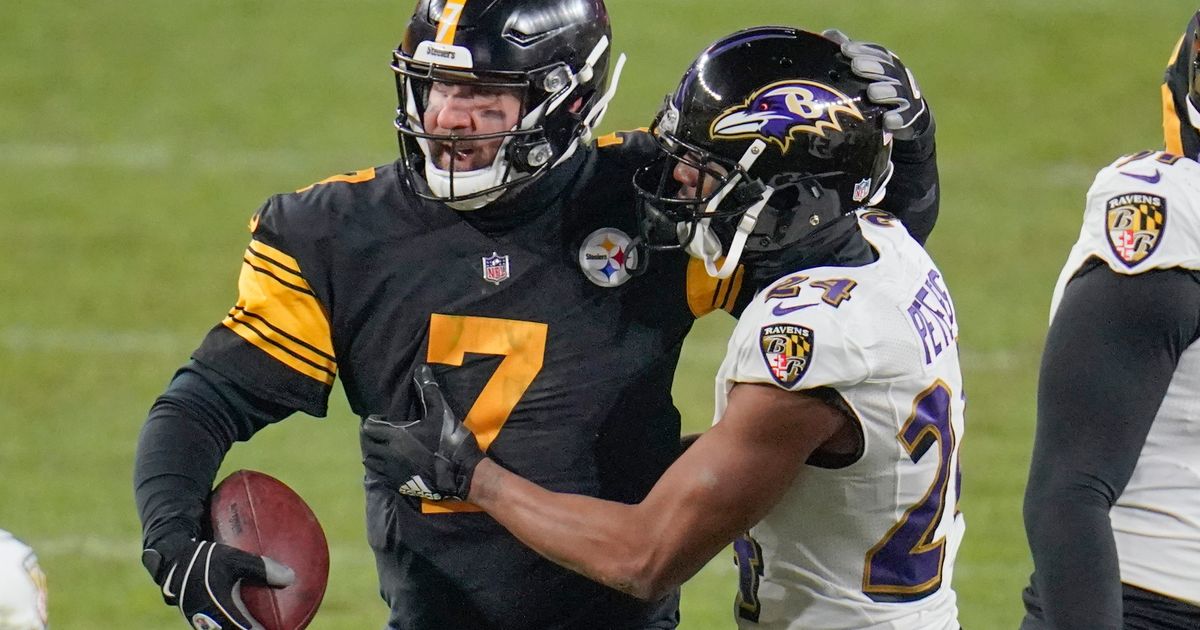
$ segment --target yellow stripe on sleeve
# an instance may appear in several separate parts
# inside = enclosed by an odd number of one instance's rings
[[[222,324],[247,341],[293,370],[328,385],[332,384],[337,370],[328,318],[313,292],[301,274],[295,259],[274,248],[253,240],[246,254],[239,278],[239,300]]]
[[[686,280],[688,305],[694,316],[698,318],[719,309],[732,312],[742,285],[745,270],[744,266],[739,265],[729,279],[717,279],[709,275],[702,260],[693,258],[689,261]],[[716,262],[718,267],[722,264],[723,258]]]
[[[249,264],[265,273],[269,274],[303,292],[312,293],[311,288],[301,274],[296,260],[280,251],[261,242],[252,240],[248,249],[246,259]]]
[[[1173,96],[1168,84],[1163,83],[1161,87],[1163,111],[1163,121],[1164,143],[1166,152],[1175,155],[1183,155],[1181,124],[1179,115],[1175,108]]]
[[[1163,108],[1163,120],[1164,142],[1166,152],[1176,155],[1183,155],[1182,141],[1179,112],[1175,108],[1173,96],[1168,83],[1164,82],[1161,87],[1161,92]],[[1175,64],[1181,52],[1186,33],[1179,40],[1175,46],[1167,63],[1167,69]]]

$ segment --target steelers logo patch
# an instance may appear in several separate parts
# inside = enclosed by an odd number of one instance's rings
[[[1106,205],[1106,227],[1110,245],[1113,251],[1126,266],[1132,268],[1152,254],[1160,242],[1164,231],[1167,211],[1165,198],[1150,194],[1126,194],[1109,199]]]
[[[789,389],[797,384],[806,372],[811,362],[814,336],[813,330],[803,326],[788,324],[777,324],[762,327],[760,331],[760,347],[768,369],[773,379],[784,387]]]
[[[609,288],[620,286],[631,278],[630,269],[635,269],[637,265],[637,251],[628,250],[632,240],[626,233],[614,228],[602,228],[593,232],[585,238],[579,252],[579,263],[585,275],[590,281],[599,286]]]

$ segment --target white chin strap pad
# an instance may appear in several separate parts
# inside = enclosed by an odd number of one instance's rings
[[[749,235],[753,232],[760,214],[775,190],[770,187],[766,187],[759,200],[743,214],[731,243],[729,253],[725,258],[721,266],[717,268],[715,257],[704,257],[706,272],[714,278],[723,279],[729,278],[736,270]],[[711,231],[706,223],[702,228],[705,232],[711,235]]]
[[[697,223],[694,230],[689,229],[688,223],[678,223],[676,229],[678,237],[688,254],[692,257],[704,260],[715,260],[721,256],[723,251],[719,240],[709,227],[709,219],[703,219]],[[691,232],[691,239],[685,243],[684,239],[688,237],[689,232]]]
[[[710,228],[710,219],[702,219],[698,222],[692,240],[684,245],[690,255],[704,261],[706,271],[710,276],[721,279],[729,278],[737,267],[747,239],[756,226],[759,215],[774,191],[771,187],[766,187],[759,199],[742,216],[730,246],[729,252],[719,269],[716,264],[722,253],[720,241]],[[740,168],[706,206],[706,213],[713,213],[740,181],[742,172],[748,173],[767,145],[762,139],[756,139],[747,149],[737,163]],[[682,239],[687,233],[680,231]]]
[[[1187,107],[1188,120],[1192,127],[1200,131],[1200,112],[1192,101],[1191,97],[1187,96],[1184,100],[1185,100]]]
[[[455,171],[452,175],[449,170],[438,168],[430,158],[425,161],[425,177],[432,194],[448,200],[444,203],[457,210],[464,211],[476,210],[483,207],[503,194],[504,189],[476,197],[450,201],[452,180],[454,195],[460,197],[473,194],[500,184],[506,166],[505,161],[500,156],[505,148],[502,144],[501,151],[490,166],[470,171]]]

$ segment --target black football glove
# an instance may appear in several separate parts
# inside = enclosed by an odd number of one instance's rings
[[[883,121],[885,129],[891,132],[897,140],[910,140],[921,135],[929,128],[932,118],[927,104],[913,75],[895,54],[879,44],[851,40],[848,36],[836,29],[828,29],[821,34],[839,45],[842,53],[850,59],[852,71],[858,76],[871,82],[866,93],[870,101],[888,108]]]
[[[401,494],[433,500],[454,499],[466,500],[476,466],[485,457],[474,436],[457,417],[444,397],[431,369],[426,365],[421,365],[413,378],[423,409],[421,418],[389,420],[386,416],[371,415],[362,422],[360,440],[365,468],[394,484]]]
[[[177,536],[143,552],[142,563],[161,588],[164,601],[169,605],[177,607],[191,626],[197,630],[261,630],[262,625],[248,613],[241,599],[240,590],[242,584],[267,585],[278,588],[292,584],[295,578],[293,570],[271,559],[251,554],[227,545]]]

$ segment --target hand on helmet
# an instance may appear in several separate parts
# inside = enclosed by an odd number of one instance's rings
[[[889,131],[899,140],[910,140],[922,134],[929,128],[932,118],[927,104],[913,75],[893,52],[878,44],[852,40],[838,29],[827,29],[822,35],[840,45],[842,54],[849,57],[854,74],[871,82],[867,91],[868,97],[872,102],[889,108],[883,119],[885,129]]]

